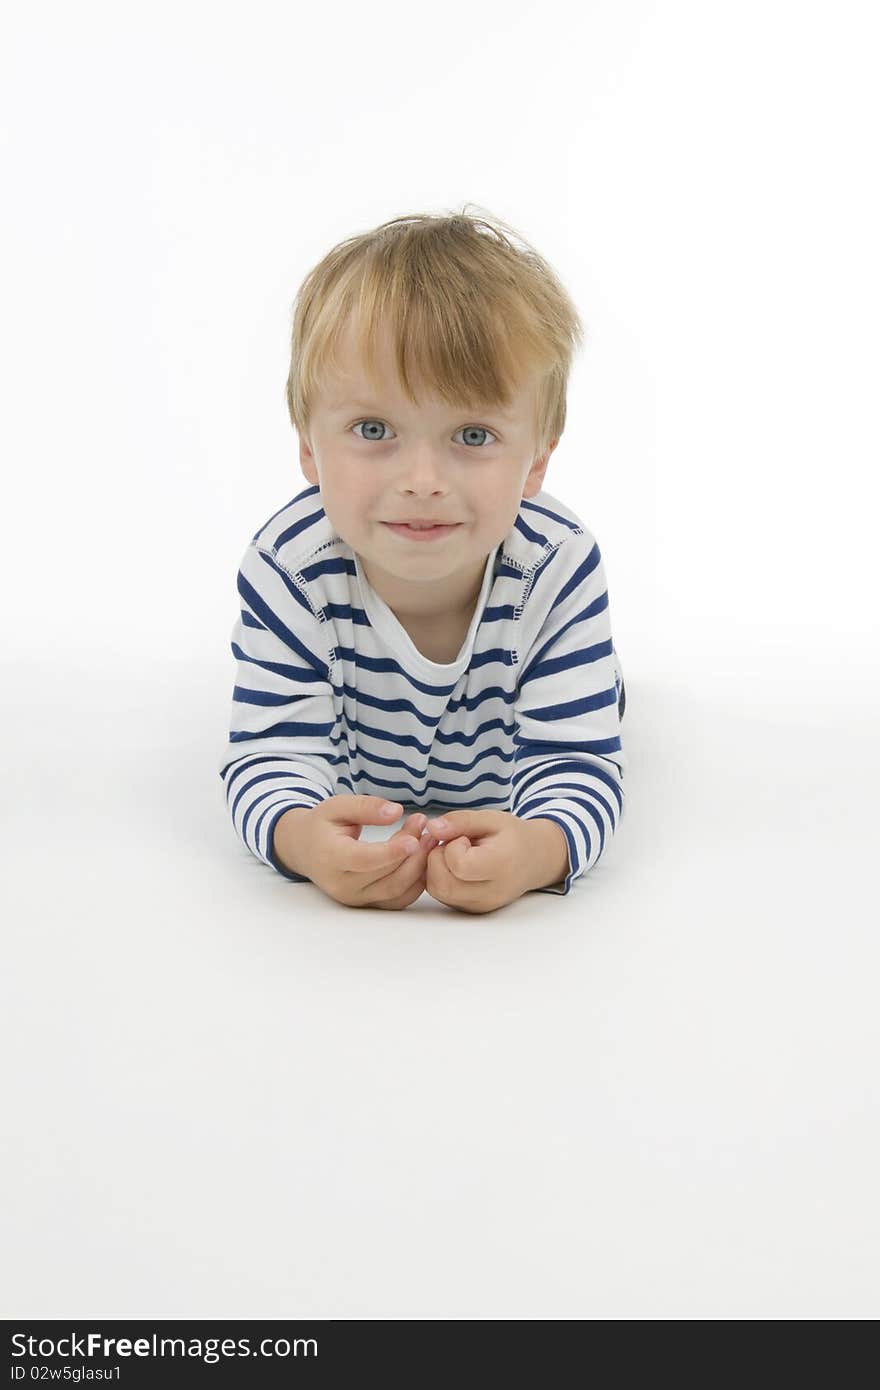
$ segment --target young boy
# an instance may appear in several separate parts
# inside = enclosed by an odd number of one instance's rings
[[[600,858],[623,813],[625,760],[619,731],[626,691],[612,639],[604,564],[596,540],[572,511],[541,488],[549,458],[564,428],[568,371],[583,330],[573,305],[549,265],[503,223],[461,215],[401,217],[336,246],[306,277],[295,302],[287,401],[299,439],[301,469],[309,484],[257,530],[237,575],[241,609],[230,644],[237,663],[229,738],[219,765],[234,829],[251,853],[292,882],[310,881],[343,905],[400,910],[423,893],[464,912],[490,912],[533,890],[563,894]],[[406,807],[418,809],[386,841],[360,841],[364,824],[394,824]]]

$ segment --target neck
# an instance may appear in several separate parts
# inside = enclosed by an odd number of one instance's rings
[[[452,578],[440,585],[435,582],[417,585],[400,579],[360,560],[361,567],[370,586],[388,605],[399,619],[419,623],[446,623],[472,616],[482,585],[487,557],[484,558],[476,575]]]

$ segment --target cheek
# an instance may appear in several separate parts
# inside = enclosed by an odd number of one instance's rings
[[[376,489],[363,469],[336,469],[326,490],[337,513],[346,516],[356,523],[360,521],[366,521],[375,514]]]
[[[380,490],[362,477],[351,482],[346,491],[344,504],[354,524],[364,527],[370,526],[379,518],[387,514],[382,508]]]
[[[484,480],[481,487],[474,492],[472,500],[473,514],[492,531],[501,526],[506,534],[514,522],[521,502],[521,493],[511,488],[509,472],[504,475],[496,478]]]

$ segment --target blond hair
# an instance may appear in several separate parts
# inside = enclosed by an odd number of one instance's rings
[[[336,344],[351,311],[355,310],[360,353],[372,382],[378,385],[376,342],[381,329],[387,326],[402,388],[412,403],[419,404],[413,383],[421,381],[452,406],[475,401],[504,408],[528,376],[537,375],[538,389],[534,424],[537,453],[562,436],[566,415],[566,388],[573,354],[583,341],[583,326],[573,303],[552,268],[520,235],[498,218],[473,217],[464,211],[450,215],[420,214],[399,217],[340,242],[305,276],[293,308],[290,368],[285,392],[291,421],[302,437],[308,432],[317,385],[326,369],[336,367]]]

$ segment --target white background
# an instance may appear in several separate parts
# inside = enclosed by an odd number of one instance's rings
[[[880,318],[875,7],[866,3],[505,3],[389,4],[98,4],[18,6],[0,35],[3,510],[3,1289],[6,1317],[653,1318],[874,1318],[878,1315],[877,914],[878,652],[876,535]],[[614,844],[568,898],[534,893],[485,918],[455,913],[426,897],[403,914],[348,910],[256,862],[233,835],[217,770],[230,714],[236,566],[252,533],[304,485],[284,400],[291,307],[302,277],[338,240],[404,213],[457,211],[468,203],[509,221],[553,264],[583,316],[588,338],[570,379],[568,424],[544,485],[580,513],[604,552],[615,644],[626,676],[627,809]]]

